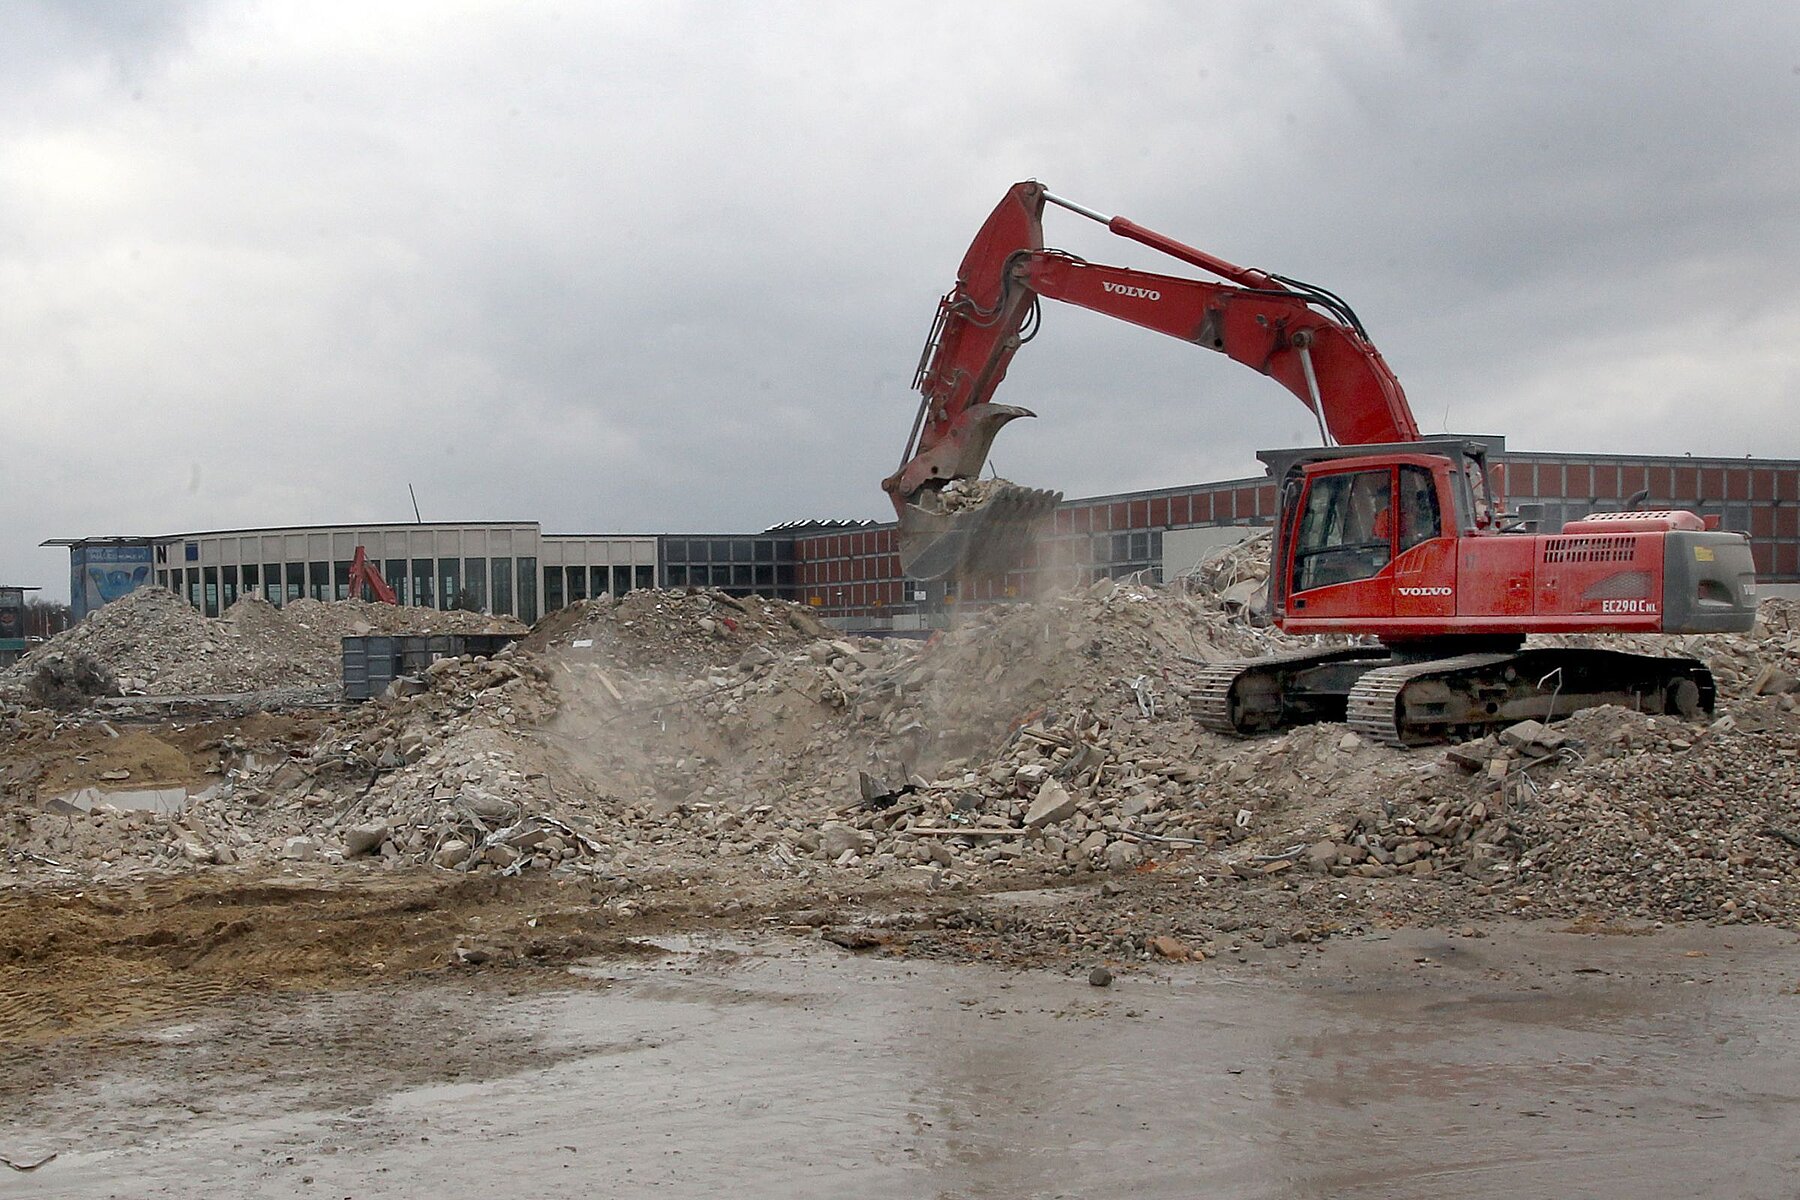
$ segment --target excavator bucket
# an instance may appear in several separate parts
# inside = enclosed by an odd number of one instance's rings
[[[941,490],[922,492],[918,502],[905,504],[899,519],[899,552],[902,571],[912,578],[933,580],[956,576],[1000,575],[1020,567],[1063,497],[1061,492],[1027,488],[1004,481],[959,480]]]

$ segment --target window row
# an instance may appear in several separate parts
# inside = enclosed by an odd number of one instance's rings
[[[773,564],[786,558],[778,552],[778,542],[772,539],[727,538],[723,539],[701,539],[667,538],[663,545],[664,563],[760,563]]]
[[[553,611],[574,603],[603,595],[624,596],[629,590],[654,588],[655,584],[655,568],[649,565],[576,566],[546,567],[544,573],[545,611]]]
[[[444,609],[458,608],[515,616],[528,623],[538,619],[538,560],[534,557],[394,559],[369,562],[396,594],[399,604]],[[324,601],[350,599],[350,560],[336,560],[159,569],[158,584],[176,592],[208,616],[217,616],[244,595],[258,595],[278,607],[302,598]]]
[[[790,590],[797,584],[794,565],[761,563],[724,565],[670,564],[665,568],[666,586],[673,588],[692,587],[701,588],[710,587],[726,590],[737,589]]]

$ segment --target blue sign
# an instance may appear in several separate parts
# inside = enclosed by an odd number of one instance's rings
[[[79,621],[88,612],[129,593],[149,581],[151,570],[151,547],[143,545],[78,546],[71,548],[71,617]]]

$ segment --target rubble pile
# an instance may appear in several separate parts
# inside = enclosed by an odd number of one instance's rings
[[[1545,727],[1533,722],[1445,751],[1396,751],[1368,744],[1341,725],[1316,725],[1246,742],[1217,736],[1192,719],[1192,677],[1203,664],[1309,644],[1254,625],[1211,590],[1107,581],[1053,600],[985,609],[926,642],[837,636],[797,606],[703,592],[636,592],[555,613],[518,646],[491,659],[449,659],[339,718],[305,751],[226,755],[220,782],[171,815],[111,810],[17,814],[5,844],[15,859],[101,875],[231,863],[342,862],[478,873],[581,869],[622,879],[662,868],[740,888],[747,880],[850,871],[871,879],[914,872],[947,883],[1132,869],[1175,856],[1212,881],[1211,902],[1229,907],[1257,880],[1337,898],[1364,881],[1434,889],[1405,912],[1495,911],[1751,921],[1800,919],[1784,890],[1800,846],[1800,684],[1792,684],[1797,628],[1793,606],[1768,605],[1754,634],[1687,640],[1732,680],[1711,726],[1608,708]],[[226,626],[269,646],[292,613],[249,607],[228,622],[206,622],[177,600],[167,618],[229,653]],[[319,604],[315,626],[347,610]]]
[[[335,649],[342,637],[372,634],[440,634],[525,633],[526,627],[514,617],[455,609],[441,610],[432,608],[382,604],[358,600],[321,601],[305,598],[292,600],[279,609],[259,599],[243,600],[232,606],[224,616],[242,623],[248,618],[268,620],[271,614],[308,633],[317,641],[329,641]]]
[[[998,491],[1019,487],[1009,481],[997,477],[983,478],[953,478],[935,493],[938,510],[948,513],[964,512],[980,508],[991,500]]]
[[[758,648],[689,682],[649,680],[593,664],[568,664],[566,725],[591,732],[594,786],[628,803],[624,820],[673,842],[696,839],[722,854],[770,851],[776,859],[874,867],[921,865],[969,872],[1006,864],[1038,870],[1119,869],[1151,849],[1191,846],[1220,853],[1234,874],[1262,876],[1293,870],[1371,878],[1451,873],[1487,886],[1509,887],[1537,818],[1520,781],[1568,768],[1563,758],[1535,759],[1496,738],[1461,752],[1458,761],[1370,746],[1340,726],[1316,726],[1247,742],[1218,738],[1188,720],[1189,679],[1194,665],[1297,644],[1221,611],[1214,596],[1108,583],[1055,601],[986,611],[922,648],[842,638],[817,642],[784,656]],[[1753,663],[1764,643],[1779,660],[1789,635],[1778,611],[1766,630],[1742,639],[1713,639],[1715,648]]]
[[[38,861],[104,876],[169,866],[296,861],[340,862],[368,854],[396,864],[513,867],[554,864],[548,856],[582,840],[544,844],[562,825],[555,794],[542,767],[524,761],[526,746],[511,731],[548,720],[557,703],[547,669],[530,659],[505,657],[444,659],[433,664],[415,691],[353,710],[304,753],[273,758],[240,743],[221,746],[221,779],[174,813],[162,814],[98,804],[85,813],[64,806],[15,819],[11,848]]]
[[[712,643],[712,650],[735,655],[690,675],[634,671],[602,655],[599,637],[590,653],[561,638],[551,651],[563,667],[575,705],[560,724],[572,733],[601,729],[607,747],[665,745],[673,756],[746,753],[768,788],[808,784],[821,774],[863,767],[867,750],[903,773],[936,771],[944,762],[997,746],[1019,720],[1052,705],[1066,712],[1104,695],[1138,697],[1157,712],[1184,716],[1193,666],[1298,642],[1232,619],[1195,597],[1106,581],[1082,593],[1048,602],[985,610],[926,643],[827,636],[797,643]],[[665,643],[693,637],[667,625],[701,616],[670,609],[654,640]],[[838,752],[853,742],[854,756]]]
[[[96,698],[119,694],[119,681],[109,666],[92,655],[77,649],[54,649],[36,657],[23,688],[24,697],[30,704],[49,709],[65,710],[81,708]]]
[[[260,599],[242,599],[219,618],[208,618],[168,589],[145,586],[106,605],[29,654],[0,676],[0,688],[15,691],[28,686],[43,665],[74,661],[73,656],[85,656],[104,665],[117,681],[116,693],[159,696],[230,693],[335,684],[341,675],[341,637],[372,632],[485,632],[500,627],[523,629],[516,622],[463,612],[405,608],[352,601],[324,602],[299,599],[280,609]]]
[[[1800,918],[1800,895],[1792,884],[1800,862],[1800,719],[1790,703],[1754,699],[1706,726],[1614,708],[1587,710],[1545,732],[1558,755],[1526,785],[1512,788],[1512,819],[1519,846],[1513,886],[1517,906],[1532,912],[1595,913],[1663,920],[1788,921]]]
[[[974,615],[926,651],[906,680],[900,699],[914,699],[897,714],[903,724],[915,719],[932,725],[931,741],[953,755],[991,741],[1016,719],[1042,707],[1071,708],[1126,688],[1145,695],[1145,704],[1177,716],[1184,715],[1194,669],[1210,663],[1314,644],[1320,639],[1292,638],[1273,630],[1257,628],[1221,608],[1213,595],[1190,595],[1139,583],[1101,580],[1085,590],[1030,604],[990,608]]]
[[[1225,595],[1245,591],[1254,591],[1264,584],[1269,574],[1272,549],[1272,532],[1264,531],[1252,535],[1239,542],[1221,548],[1202,558],[1182,579],[1191,590]]]
[[[753,596],[738,598],[717,590],[670,591],[639,589],[617,598],[609,595],[575,603],[544,618],[523,643],[523,649],[600,662],[613,667],[675,673],[701,671],[712,665],[731,661],[752,647],[781,651],[832,634],[801,605]]]
[[[699,840],[710,854],[768,853],[785,866],[804,860],[881,867],[926,863],[969,871],[998,861],[1049,870],[1118,864],[1165,825],[1198,844],[1243,837],[1249,823],[1239,812],[1265,795],[1260,755],[1306,757],[1307,765],[1288,774],[1303,790],[1315,787],[1314,759],[1344,734],[1307,731],[1262,743],[1229,742],[1195,728],[1188,718],[1189,676],[1198,664],[1294,642],[1221,613],[1206,598],[1109,581],[1055,601],[987,610],[922,646],[898,640],[823,638],[783,653],[757,643],[735,660],[684,679],[611,666],[557,649],[566,703],[553,732],[591,788],[624,804],[625,821],[670,841]],[[1080,794],[1066,828],[1024,827],[1033,796],[1054,766]],[[908,802],[889,806],[864,802],[902,793]],[[1400,758],[1394,771],[1409,777],[1417,768]],[[1224,788],[1239,801],[1221,807]]]

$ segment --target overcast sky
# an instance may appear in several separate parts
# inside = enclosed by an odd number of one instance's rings
[[[1109,3],[254,3],[9,0],[0,13],[0,579],[67,596],[67,552],[36,549],[44,538],[410,518],[409,481],[427,520],[538,519],[549,532],[748,530],[807,516],[891,517],[877,481],[895,467],[915,408],[908,387],[921,340],[971,235],[1012,181],[1028,178],[1241,263],[1317,281],[1350,299],[1405,386],[1423,428],[1505,433],[1514,449],[1800,457],[1800,5],[1771,4]],[[1043,334],[1020,354],[998,398],[1041,413],[1001,434],[993,459],[1007,478],[1085,495],[1256,473],[1255,449],[1312,441],[1312,418],[1284,389],[1218,356],[1089,314],[1046,304]],[[1097,261],[1183,270],[1068,213],[1051,210],[1046,240]]]

